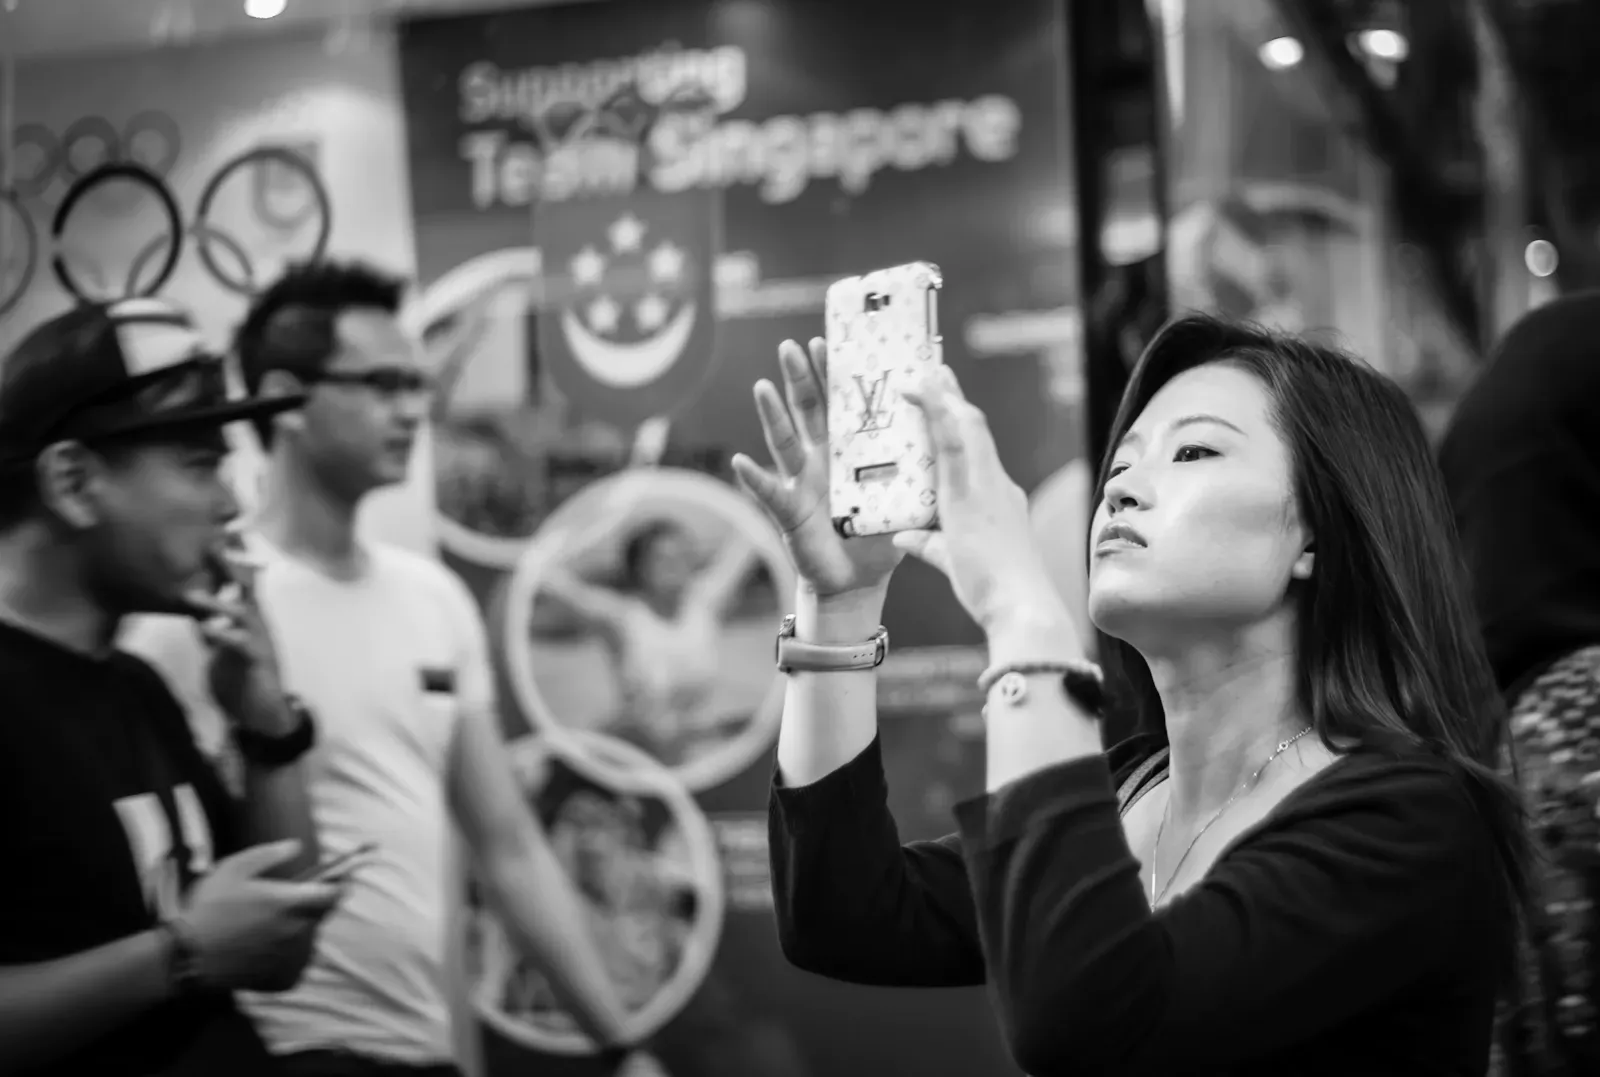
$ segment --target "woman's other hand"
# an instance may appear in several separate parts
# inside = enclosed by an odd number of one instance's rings
[[[1032,535],[1027,495],[1003,468],[985,415],[965,398],[950,368],[941,366],[930,371],[920,388],[904,395],[925,415],[936,451],[940,530],[904,532],[893,537],[896,545],[939,569],[950,581],[957,598],[994,643],[996,635],[1066,634],[1078,646],[1069,616],[1057,594]]]
[[[742,453],[731,460],[737,477],[778,527],[802,583],[822,599],[883,588],[902,555],[888,535],[841,539],[833,525],[829,501],[829,462],[826,381],[826,346],[820,338],[811,340],[808,354],[793,340],[779,346],[779,361],[784,383],[783,396],[768,379],[757,382],[752,392],[775,469],[764,468]]]

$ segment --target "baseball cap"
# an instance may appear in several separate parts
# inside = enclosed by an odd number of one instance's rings
[[[0,466],[30,461],[51,444],[65,440],[91,440],[218,428],[233,421],[262,418],[303,405],[303,394],[244,397],[231,395],[222,357],[207,349],[189,314],[182,307],[163,300],[140,298],[79,306],[36,327],[0,364]]]

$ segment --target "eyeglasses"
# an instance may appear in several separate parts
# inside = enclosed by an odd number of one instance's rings
[[[303,376],[307,382],[363,387],[384,395],[395,396],[407,393],[416,394],[431,392],[434,386],[433,380],[426,373],[407,367],[377,367],[359,371],[322,371]]]

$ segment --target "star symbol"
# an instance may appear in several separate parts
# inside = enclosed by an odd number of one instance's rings
[[[650,294],[642,298],[635,306],[634,315],[640,329],[647,333],[652,333],[666,321],[669,306],[660,295]]]
[[[590,246],[585,246],[571,261],[570,268],[575,282],[580,286],[596,286],[602,279],[605,268],[605,258]]]
[[[608,296],[602,295],[591,302],[588,306],[586,314],[591,328],[596,332],[603,335],[612,333],[616,328],[620,315],[617,304]]]
[[[670,242],[663,242],[654,249],[649,258],[649,271],[652,278],[659,282],[668,283],[677,281],[682,273],[684,258],[683,252]]]
[[[628,213],[616,220],[607,231],[613,249],[619,253],[635,252],[640,248],[646,227],[632,214]]]

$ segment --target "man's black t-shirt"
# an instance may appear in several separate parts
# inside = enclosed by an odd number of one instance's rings
[[[66,957],[148,930],[176,909],[183,890],[218,859],[236,850],[229,796],[195,746],[182,711],[156,672],[129,654],[88,657],[0,622],[0,817],[10,821],[0,827],[0,965],[30,964]],[[110,1035],[83,1043],[77,1053],[29,1073],[31,1077],[73,1074],[251,1077],[272,1072],[269,1055],[249,1022],[224,995],[206,999],[175,1000],[149,1011]]]

